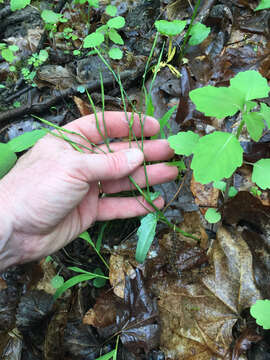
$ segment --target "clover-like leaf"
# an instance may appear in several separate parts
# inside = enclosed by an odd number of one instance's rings
[[[264,126],[264,122],[260,113],[256,112],[251,112],[253,113],[244,114],[243,116],[243,120],[244,120],[248,131],[250,136],[254,141],[258,141],[261,137],[263,132]]]
[[[244,94],[241,93],[241,91],[236,91],[228,87],[215,87],[210,85],[192,90],[189,94],[192,101],[196,106],[196,109],[202,112],[207,116],[213,116],[221,119],[228,116],[232,116],[238,111],[242,109],[244,105]]]
[[[215,209],[214,208],[210,208],[206,211],[205,215],[205,219],[210,223],[218,223],[216,222],[220,221],[221,217],[220,213]]]
[[[267,81],[258,71],[253,70],[249,70],[244,72],[239,72],[235,77],[230,80],[230,84],[232,88],[245,94],[245,101],[254,99],[267,97],[270,90]]]
[[[188,156],[192,154],[195,147],[199,139],[199,135],[191,131],[186,131],[188,132],[180,132],[176,135],[170,136],[168,139],[170,147],[174,150],[176,154],[180,155],[184,155]]]
[[[154,239],[157,222],[157,214],[155,213],[149,213],[141,219],[141,224],[137,232],[138,237],[138,241],[136,250],[136,254],[135,258],[139,263],[143,263],[147,255],[149,249]]]
[[[162,34],[162,35],[171,36],[179,35],[184,29],[186,25],[187,22],[186,21],[178,20],[169,21],[165,20],[159,20],[155,22],[155,26],[158,32]]]
[[[243,150],[238,140],[233,134],[218,131],[200,138],[193,152],[193,159],[191,163],[192,170],[193,168],[195,180],[203,184],[213,181],[218,181],[224,178],[229,178],[237,168],[242,165],[243,159]]]
[[[85,37],[85,38],[83,42],[83,47],[86,48],[97,47],[101,45],[104,41],[104,35],[100,32],[94,32]]]
[[[270,300],[266,300],[268,299],[264,300],[258,300],[251,306],[250,310],[250,314],[256,319],[256,323],[264,328],[265,330],[270,329]]]
[[[270,7],[270,0],[261,0],[261,1],[257,8],[255,8],[255,11],[266,9],[269,9]]]
[[[256,183],[260,188],[266,190],[264,189],[270,188],[270,159],[260,159],[260,160],[255,163],[254,162],[252,177],[252,181]]]
[[[266,103],[261,103],[261,108],[259,113],[260,113],[262,117],[265,121],[269,129],[270,129],[270,107],[265,104]]]
[[[190,33],[189,45],[190,45],[194,46],[199,44],[205,40],[209,34],[211,30],[211,28],[204,25],[205,24],[200,23],[196,23],[196,24],[192,26]]]

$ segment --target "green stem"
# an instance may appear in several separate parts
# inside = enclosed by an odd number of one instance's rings
[[[190,23],[187,31],[184,38],[183,45],[182,44],[181,49],[179,57],[179,64],[181,64],[184,54],[185,54],[186,46],[190,33],[192,26],[198,11],[199,6],[201,2],[201,0],[197,0]]]

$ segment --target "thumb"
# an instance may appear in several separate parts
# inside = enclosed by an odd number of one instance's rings
[[[80,157],[80,172],[84,175],[88,182],[97,181],[118,179],[128,175],[132,172],[143,162],[144,158],[143,152],[141,150],[132,148],[133,149],[122,150],[117,152],[105,154],[89,154],[77,153]]]

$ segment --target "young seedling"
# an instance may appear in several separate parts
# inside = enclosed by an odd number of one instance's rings
[[[94,32],[90,34],[84,39],[83,46],[85,48],[98,48],[102,51],[101,45],[105,43],[108,49],[108,43],[110,39],[114,44],[123,45],[124,43],[123,39],[117,31],[117,29],[121,29],[125,25],[125,21],[124,17],[120,16],[110,18],[107,23],[101,26]],[[109,49],[108,54],[112,59],[121,59],[123,56],[123,52],[117,47],[113,47]],[[113,16],[116,14],[117,8],[109,4],[106,9],[106,13],[111,16]]]
[[[4,43],[0,43],[0,47],[1,55],[5,61],[6,59],[6,61],[11,64],[16,58],[15,53],[19,50],[18,46],[14,45],[8,45]]]
[[[201,111],[207,116],[213,116],[219,119],[234,115],[240,111],[241,113],[241,121],[234,133],[216,131],[208,135],[201,137],[197,134],[191,131],[185,132],[180,132],[176,135],[169,137],[170,146],[175,150],[176,154],[188,156],[193,155],[191,166],[194,174],[195,180],[203,184],[230,178],[237,168],[243,164],[243,150],[239,141],[239,137],[244,127],[246,128],[251,138],[255,141],[259,141],[262,135],[265,126],[270,127],[270,107],[261,102],[259,111],[254,111],[257,103],[251,100],[263,98],[267,97],[270,90],[266,79],[261,76],[260,73],[254,70],[250,70],[245,72],[241,72],[231,79],[229,87],[219,87],[207,86],[193,90],[189,94],[191,99],[196,106],[197,110]],[[261,159],[253,164],[252,181],[262,189],[270,188],[270,159]]]
[[[63,17],[63,15],[59,13],[55,13],[55,12],[51,10],[46,9],[42,11],[41,16],[45,24],[45,28],[49,33],[49,35],[52,39],[55,32],[56,34],[57,30],[57,23],[60,22],[64,23],[68,21],[67,19]]]

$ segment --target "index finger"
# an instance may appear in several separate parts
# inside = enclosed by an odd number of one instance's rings
[[[138,114],[127,113],[128,118],[127,120],[125,112],[109,111],[104,113],[104,122],[102,117],[102,113],[97,113],[97,122],[94,114],[88,115],[80,118],[71,122],[63,127],[69,130],[77,132],[84,136],[92,142],[97,144],[101,142],[105,136],[112,138],[116,138],[128,136],[130,131],[129,122],[133,121],[132,129],[136,137],[141,137],[143,127],[143,136],[152,136],[159,132],[160,127],[158,121],[152,117],[143,115],[139,116]],[[100,130],[99,133],[98,126]]]

